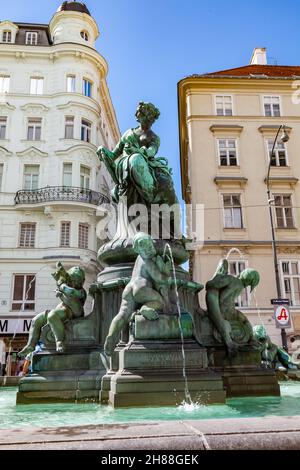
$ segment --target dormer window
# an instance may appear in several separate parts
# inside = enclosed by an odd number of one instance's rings
[[[5,31],[3,31],[2,38],[2,42],[5,43],[11,43],[12,41],[12,35],[11,31],[7,30]]]
[[[37,45],[38,34],[39,33],[30,31],[31,32],[26,32],[26,45]]]
[[[82,38],[86,41],[90,40],[89,39],[89,36],[87,31],[83,30],[80,34]]]

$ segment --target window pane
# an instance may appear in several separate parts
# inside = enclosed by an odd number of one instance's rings
[[[27,248],[31,247],[31,248],[35,246],[35,236],[36,226],[33,222],[32,224],[28,223],[21,223],[20,226],[20,234],[19,247],[27,247]]]
[[[289,264],[291,263],[287,262],[282,262],[282,270],[284,274],[289,274]]]
[[[62,222],[61,225],[61,229],[60,246],[70,247],[70,227],[71,223],[69,222]]]
[[[297,275],[299,274],[298,267],[298,263],[296,262],[291,262],[291,273],[295,275],[295,274]]]
[[[0,93],[8,93],[9,91],[9,87],[10,77],[5,76],[1,76],[0,79]]]
[[[67,163],[63,165],[63,186],[72,186],[72,164]]]
[[[229,207],[227,206],[231,206],[231,196],[229,195],[223,195],[224,206]]]
[[[71,76],[67,76],[67,92],[75,92],[75,76],[69,75]]]
[[[285,151],[278,151],[279,166],[286,166],[286,156]]]
[[[273,104],[273,116],[278,116],[276,117],[280,116],[280,108],[279,104]]]
[[[233,209],[234,223],[234,227],[237,228],[242,228],[242,218],[241,209],[235,208]]]
[[[79,248],[88,249],[88,233],[89,229],[87,224],[79,224],[78,240],[78,244]]]
[[[285,279],[284,282],[285,291],[287,294],[291,292],[291,286],[290,281],[289,279]]]
[[[35,276],[31,275],[27,275],[26,278],[26,287],[25,296],[24,300],[34,300],[35,298]]]
[[[238,195],[232,195],[232,199],[234,207],[235,206],[240,206],[240,196]]]
[[[0,191],[2,190],[2,186],[3,172],[4,165],[2,164],[0,164]]]
[[[15,275],[14,281],[14,287],[13,300],[22,300],[23,298],[24,277],[23,275]]]
[[[264,106],[265,112],[265,116],[269,116],[268,117],[272,116],[271,109],[271,105],[269,104],[265,104]]]

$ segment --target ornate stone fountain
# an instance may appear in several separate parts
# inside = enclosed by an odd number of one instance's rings
[[[166,159],[156,156],[159,148],[159,139],[150,128],[159,115],[159,111],[151,103],[139,103],[136,114],[140,127],[126,131],[113,152],[101,146],[97,153],[108,169],[115,184],[112,194],[114,203],[119,205],[116,235],[99,249],[98,259],[103,268],[94,284],[89,288],[94,300],[93,312],[83,317],[84,290],[82,277],[80,283],[72,275],[77,268],[67,272],[59,265],[55,277],[61,302],[56,309],[39,314],[33,323],[28,345],[23,354],[31,352],[40,337],[43,344],[42,351],[33,355],[33,373],[20,381],[17,403],[92,399],[118,406],[176,405],[184,400],[205,403],[224,403],[226,397],[250,395],[279,395],[279,388],[274,371],[262,368],[259,346],[253,336],[252,328],[246,317],[235,308],[235,301],[245,287],[255,288],[259,281],[259,274],[254,269],[246,269],[238,279],[228,274],[228,264],[226,260],[221,261],[214,276],[206,285],[206,311],[199,306],[198,294],[204,286],[193,282],[181,266],[188,258],[185,241],[180,232],[176,211],[178,206],[171,175]],[[135,207],[140,214],[138,225],[133,214]]]

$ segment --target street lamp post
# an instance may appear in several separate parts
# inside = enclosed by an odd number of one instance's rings
[[[277,295],[278,298],[281,298],[281,287],[279,273],[279,266],[277,252],[275,233],[274,223],[273,218],[272,204],[275,199],[271,199],[270,182],[270,172],[272,160],[275,155],[275,148],[278,138],[279,134],[282,129],[283,133],[281,137],[281,142],[288,142],[289,138],[284,125],[280,125],[277,132],[272,148],[270,155],[266,182],[267,186],[267,192],[269,209],[270,221],[271,225],[272,245],[272,249],[274,265]],[[282,344],[283,348],[287,351],[287,341],[286,332],[284,328],[282,328],[281,331]]]

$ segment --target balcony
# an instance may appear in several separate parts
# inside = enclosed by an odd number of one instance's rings
[[[54,202],[62,202],[66,201],[79,203],[77,202],[92,204],[98,206],[102,204],[110,202],[109,198],[101,193],[91,190],[77,187],[57,186],[47,186],[47,187],[34,190],[21,190],[16,193],[14,200],[16,205],[21,204],[34,204]]]

